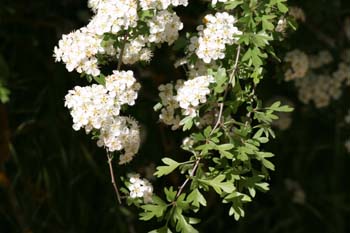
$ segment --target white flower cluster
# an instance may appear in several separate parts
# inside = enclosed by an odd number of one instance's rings
[[[100,135],[97,144],[104,147],[111,152],[124,150],[125,153],[120,157],[120,165],[130,161],[137,152],[140,144],[140,137],[137,122],[131,118],[119,116],[121,106],[126,105],[134,105],[137,97],[137,92],[140,88],[139,82],[137,83],[132,71],[114,71],[112,75],[106,77],[106,86],[94,84],[90,86],[83,87],[77,86],[66,95],[65,100],[65,106],[69,108],[73,121],[73,126],[74,130],[78,130],[82,128],[88,133],[94,130],[99,130]]]
[[[179,35],[178,31],[182,29],[183,25],[178,16],[173,11],[173,13],[166,10],[162,10],[152,17],[147,23],[149,27],[149,35],[139,35],[134,39],[126,43],[125,48],[122,59],[124,64],[133,64],[138,61],[144,61],[148,62],[152,57],[152,51],[149,47],[150,43],[168,43],[169,46],[177,39]]]
[[[287,19],[283,17],[281,17],[278,21],[277,25],[275,29],[276,32],[284,33],[287,28],[288,24]]]
[[[96,13],[90,22],[87,27],[98,35],[102,35],[109,32],[115,34],[122,30],[127,30],[128,28],[132,28],[136,27],[138,18],[137,9],[137,2],[134,0],[121,0],[117,1],[113,0],[102,0],[95,3],[91,3],[87,4],[93,7],[92,8]],[[95,0],[91,2],[96,2]]]
[[[134,199],[137,198],[143,198],[145,203],[147,203],[152,202],[153,188],[152,184],[147,180],[145,179],[141,179],[139,174],[133,174],[129,175],[130,179],[129,180],[130,184],[128,187],[128,188],[130,192],[130,197]]]
[[[163,85],[165,84],[163,84],[158,87],[160,99],[163,106],[160,113],[159,118],[164,124],[168,125],[172,125],[172,130],[176,130],[180,125],[180,117],[177,113],[176,115],[176,111],[179,107],[179,105],[176,100],[176,96],[174,92],[174,90],[176,91],[179,87],[183,85],[183,80],[177,80],[177,83],[174,88],[174,85],[170,83]]]
[[[164,11],[161,11],[156,15],[148,22],[148,26],[150,27],[150,31],[149,42],[160,43],[167,42],[169,46],[170,45],[177,39],[179,35],[178,32],[180,30],[184,27],[178,16],[174,12],[172,13],[166,10],[162,10]]]
[[[213,77],[209,75],[205,76],[201,76],[185,81],[183,85],[177,89],[177,94],[176,99],[179,104],[180,107],[184,110],[183,114],[186,115],[195,116],[196,114],[196,110],[197,106],[201,103],[205,103],[207,99],[206,100],[206,96],[210,93],[209,85],[215,81]]]
[[[80,73],[85,73],[89,75],[96,76],[101,74],[98,63],[97,55],[105,55],[114,56],[123,51],[122,62],[125,64],[132,64],[138,61],[144,61],[148,62],[152,57],[152,50],[151,52],[152,43],[167,43],[170,45],[177,39],[179,35],[178,31],[182,29],[183,25],[176,13],[168,10],[170,6],[188,5],[188,0],[146,0],[140,1],[140,6],[136,0],[89,0],[88,5],[94,12],[95,14],[87,26],[76,31],[63,36],[54,50],[54,54],[57,62],[64,62],[69,73],[74,70]],[[146,22],[150,30],[146,31],[138,28],[140,20],[138,15],[140,11],[152,9],[153,17]],[[107,40],[103,37],[107,33],[115,34],[115,38]],[[120,48],[116,49],[113,45],[116,41],[123,46],[125,44],[125,50]]]
[[[139,149],[140,142],[140,138],[139,127],[136,121],[128,117],[120,116],[112,118],[108,118],[108,120],[104,122],[103,126],[100,131],[100,137],[98,141],[97,140],[97,145],[101,147],[106,147],[110,152],[124,150],[124,154],[121,154],[119,158],[119,164],[125,164],[131,161]]]
[[[90,75],[97,76],[101,73],[98,67],[98,61],[96,57],[96,53],[103,53],[107,51],[101,46],[102,38],[88,30],[88,29],[84,27],[76,31],[63,36],[61,40],[59,41],[59,45],[54,48],[54,55],[57,62],[63,61],[66,65],[66,69],[70,72],[75,69],[79,74],[83,72]]]
[[[333,61],[333,57],[331,53],[330,52],[326,50],[323,50],[318,53],[319,54],[309,56],[309,65],[311,69],[317,69],[325,65],[326,65],[330,64]]]
[[[140,85],[136,80],[134,77],[133,72],[129,70],[130,71],[113,71],[113,74],[106,77],[105,80],[105,84],[106,88],[109,92],[109,95],[115,98],[120,106],[126,104],[131,106],[135,104],[135,100],[137,99],[138,93],[137,93],[141,86]]]
[[[170,5],[175,6],[181,6],[179,5],[187,6],[188,4],[188,0],[140,0],[140,5],[143,10],[156,9],[160,10],[164,10],[168,8]]]
[[[205,27],[201,25],[197,27],[198,33],[198,37],[191,37],[191,43],[189,47],[189,52],[195,52],[199,58],[201,58],[205,63],[209,63],[213,60],[223,59],[225,56],[225,51],[226,45],[232,45],[237,40],[237,36],[242,34],[234,24],[236,20],[234,16],[230,15],[226,12],[218,12],[214,15],[206,15],[204,19]]]
[[[329,51],[321,51],[316,55],[309,56],[299,50],[295,50],[288,53],[285,61],[291,62],[292,69],[287,70],[285,74],[285,79],[286,81],[298,78],[295,82],[295,84],[298,89],[299,94],[298,95],[300,100],[305,103],[314,102],[316,107],[319,108],[325,107],[329,105],[332,99],[337,99],[341,96],[343,84],[350,86],[350,59],[348,59],[350,54],[347,50],[342,57],[342,61],[338,65],[338,69],[332,73],[327,70],[323,72],[317,71],[314,70],[319,70],[326,65],[330,64],[334,60]]]
[[[161,113],[159,117],[161,121],[168,125],[172,125],[173,130],[177,129],[180,125],[181,118],[179,114],[176,114],[176,110],[180,108],[182,116],[189,116],[193,117],[197,115],[197,111],[199,104],[204,104],[207,100],[206,96],[210,93],[209,85],[214,82],[214,78],[209,75],[205,76],[199,76],[192,79],[186,81],[178,80],[176,85],[171,84],[161,85],[158,88],[160,92],[159,94],[163,107]]]
[[[307,55],[303,52],[299,50],[294,50],[287,53],[285,58],[284,61],[290,63],[291,68],[286,71],[285,74],[285,80],[288,81],[293,80],[304,77],[306,74],[308,70],[309,66],[309,60]]]

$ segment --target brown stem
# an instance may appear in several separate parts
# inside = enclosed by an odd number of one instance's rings
[[[191,172],[190,173],[189,177],[187,177],[187,178],[181,186],[178,191],[176,195],[176,199],[180,196],[183,191],[183,190],[191,178],[194,176],[197,169],[199,165],[201,158],[197,158],[197,159],[193,168]]]
[[[118,60],[117,70],[119,71],[121,68],[122,63],[122,59],[125,48],[126,42],[128,35],[128,33],[127,33],[124,35],[123,42],[120,52]]]
[[[210,135],[219,127],[221,120],[223,111],[224,103],[225,100],[228,93],[229,86],[232,82],[235,76],[236,70],[237,70],[240,53],[241,49],[240,45],[238,45],[237,50],[235,62],[234,66],[231,73],[230,78],[225,90],[222,102],[218,105],[220,106],[219,113],[217,120],[217,121],[214,127],[210,133]]]
[[[117,186],[115,180],[113,167],[112,162],[113,158],[111,154],[108,151],[107,154],[107,158],[109,166],[110,174],[111,178],[111,182],[114,188],[119,204],[123,203],[121,201],[121,197]]]

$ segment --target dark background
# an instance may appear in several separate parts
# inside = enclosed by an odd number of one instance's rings
[[[75,233],[146,232],[158,224],[140,222],[133,208],[118,205],[111,185],[105,155],[85,133],[73,131],[68,110],[64,108],[64,96],[74,85],[88,85],[78,74],[67,72],[62,64],[54,63],[53,49],[62,35],[86,24],[91,14],[83,0],[60,0],[8,1],[2,0],[0,4],[0,77],[11,92],[8,104],[0,104],[0,233],[25,232]],[[350,166],[350,155],[346,153],[344,142],[350,131],[341,123],[349,107],[349,88],[345,89],[342,98],[323,110],[300,103],[297,98],[297,92],[292,84],[282,82],[276,67],[281,66],[275,61],[269,61],[267,78],[260,86],[260,95],[265,99],[283,96],[294,102],[293,123],[287,131],[278,131],[276,140],[265,149],[274,151],[276,169],[271,178],[271,191],[264,194],[259,193],[252,203],[246,206],[246,217],[238,222],[227,215],[229,207],[219,204],[214,195],[209,194],[210,205],[199,214],[203,220],[199,227],[200,232],[319,233],[326,232],[335,233],[350,232],[350,182],[347,170]],[[158,118],[152,107],[157,101],[157,85],[181,77],[182,73],[171,66],[170,48],[163,46],[155,55],[154,59],[149,66],[132,66],[143,86],[137,105],[129,111],[141,123],[144,141],[136,160],[130,166],[118,168],[116,174],[137,171],[146,176],[146,166],[158,165],[163,155],[170,155],[183,160],[185,155],[177,149],[181,141],[182,133],[174,133],[157,122]],[[290,5],[298,5],[305,10],[308,21],[284,41],[276,44],[278,53],[282,57],[286,51],[297,48],[310,52],[316,52],[321,49],[328,49],[335,55],[340,54],[350,43],[341,39],[343,19],[350,15],[350,1],[309,0],[305,1],[292,1]],[[190,31],[199,22],[199,16],[203,13],[204,5],[197,1],[190,1],[191,7],[179,9],[179,13]],[[153,183],[155,187],[161,187],[164,182],[177,186],[183,180],[177,174]],[[330,47],[316,35],[324,35],[336,41],[335,47]]]

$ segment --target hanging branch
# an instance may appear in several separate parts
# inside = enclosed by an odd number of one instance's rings
[[[115,180],[113,166],[112,164],[113,156],[108,152],[106,153],[109,166],[110,174],[111,178],[111,182],[114,188],[119,204],[123,203],[121,201],[121,197],[117,186]]]
[[[228,93],[229,85],[231,84],[236,72],[238,65],[241,48],[240,44],[239,46],[238,44],[237,50],[234,67],[233,68],[229,81],[227,85],[224,93],[223,100],[220,104],[219,114],[215,125],[213,129],[211,131],[209,135],[212,135],[215,130],[219,127],[221,120],[223,111],[224,103],[225,100]],[[192,170],[187,178],[184,182],[180,187],[176,195],[176,199],[177,198],[182,194],[183,190],[191,178],[194,176],[197,169],[199,165],[201,159],[202,158],[198,157],[194,165]]]

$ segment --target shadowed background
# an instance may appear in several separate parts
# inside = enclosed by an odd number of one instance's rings
[[[144,232],[157,223],[146,223],[139,221],[133,208],[118,205],[111,185],[105,154],[84,132],[75,132],[71,127],[72,123],[68,110],[64,108],[64,95],[75,85],[89,84],[77,74],[67,72],[63,64],[54,63],[53,49],[62,35],[86,24],[91,16],[85,1],[73,0],[8,1],[3,0],[0,7],[0,89],[5,87],[10,91],[9,102],[0,105],[0,233],[25,232],[75,233]],[[350,232],[350,183],[347,170],[350,165],[350,156],[344,148],[344,137],[349,136],[349,130],[340,125],[349,106],[349,89],[344,90],[343,97],[326,108],[317,109],[311,105],[304,105],[298,100],[295,88],[289,83],[281,82],[277,61],[271,60],[267,66],[268,74],[260,87],[260,95],[266,100],[280,96],[293,102],[295,110],[291,127],[285,131],[277,131],[277,139],[267,147],[277,155],[273,160],[277,168],[271,178],[271,191],[265,194],[259,193],[252,203],[246,206],[246,217],[238,222],[227,215],[229,207],[219,204],[214,195],[209,194],[209,206],[199,214],[203,220],[199,232],[272,233],[299,233],[326,232],[335,233]],[[180,160],[187,155],[178,149],[183,136],[181,132],[174,133],[168,128],[157,122],[158,116],[153,111],[153,106],[157,101],[157,85],[183,76],[182,70],[175,70],[172,65],[171,48],[164,46],[155,53],[155,59],[147,66],[132,66],[143,87],[137,105],[128,112],[142,124],[143,142],[140,153],[130,166],[116,168],[116,175],[136,170],[147,177],[153,167],[159,164],[162,155],[170,155]],[[307,15],[307,23],[285,41],[277,44],[277,52],[282,56],[287,51],[296,47],[313,52],[328,47],[335,54],[340,53],[347,42],[338,41],[344,18],[350,15],[350,3],[346,1],[309,0],[309,1],[289,1],[294,5],[302,7]],[[185,30],[193,30],[205,8],[201,2],[192,0],[188,8],[179,8],[179,13],[186,26]],[[175,173],[168,178],[153,183],[155,187],[161,187],[163,183],[179,185],[183,179]],[[340,48],[329,46],[328,37],[336,41]]]

